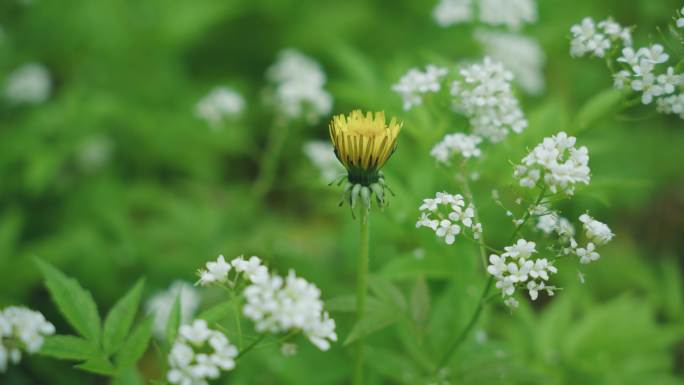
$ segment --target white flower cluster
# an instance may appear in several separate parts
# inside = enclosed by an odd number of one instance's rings
[[[506,298],[506,305],[513,307],[517,306],[517,301],[512,297],[515,292],[516,287],[525,287],[527,290],[531,299],[536,300],[540,291],[546,291],[548,295],[553,295],[557,287],[546,285],[549,279],[551,274],[557,273],[557,269],[545,258],[531,259],[531,256],[536,253],[536,244],[520,238],[514,245],[505,247],[505,252],[500,255],[492,254],[489,258],[490,264],[487,269],[488,273],[492,275],[496,280],[496,287],[501,290],[502,296]]]
[[[479,136],[473,135],[468,135],[460,133],[456,133],[446,135],[443,140],[434,146],[430,153],[438,161],[446,163],[455,154],[462,155],[464,158],[477,157],[481,156],[481,151],[478,147],[482,140]]]
[[[535,39],[521,34],[504,32],[490,31],[482,29],[478,29],[475,34],[476,39],[481,43],[484,48],[485,53],[494,60],[500,62],[515,75],[515,80],[525,92],[536,95],[545,90],[543,68],[546,59],[543,51],[540,45]]]
[[[0,312],[0,373],[5,372],[9,363],[16,364],[20,362],[22,354],[22,350],[30,354],[37,352],[42,346],[44,341],[44,337],[54,334],[55,328],[51,323],[47,321],[41,313],[24,307],[8,307]]]
[[[179,280],[172,283],[169,288],[152,296],[145,304],[146,312],[154,317],[153,326],[153,334],[160,339],[164,338],[166,331],[167,322],[176,299],[180,301],[181,324],[186,324],[190,322],[194,316],[200,304],[200,296],[197,290],[191,284]]]
[[[589,17],[585,17],[580,24],[573,25],[571,28],[572,38],[570,51],[572,56],[577,57],[581,57],[590,54],[599,57],[604,57],[607,50],[609,50],[614,42],[620,42],[626,46],[631,46],[632,42],[631,33],[629,29],[622,26],[609,18],[598,23],[598,26],[593,19]]]
[[[611,241],[614,235],[610,228],[604,223],[596,220],[587,214],[583,214],[579,217],[579,221],[582,222],[586,240],[584,246],[580,246],[573,236],[569,236],[561,239],[565,245],[561,251],[561,255],[576,255],[579,259],[580,263],[587,264],[599,259],[600,255],[597,250],[597,247],[602,246]]]
[[[329,317],[328,313],[323,311],[323,303],[320,298],[320,290],[313,284],[298,276],[291,270],[285,278],[275,274],[268,274],[255,280],[244,291],[246,302],[243,310],[246,317],[254,321],[256,330],[260,332],[280,333],[295,330],[301,330],[311,343],[324,351],[330,349],[330,341],[336,341],[335,321]]]
[[[445,27],[455,24],[472,20],[473,18],[472,0],[442,0],[434,7],[432,14],[438,25]]]
[[[441,0],[434,8],[432,14],[434,19],[440,26],[445,27],[456,24],[471,21],[475,19],[474,6],[476,2],[479,12],[479,20],[484,23],[497,26],[504,25],[512,29],[519,29],[523,24],[537,21],[537,10],[534,0]]]
[[[236,282],[241,276],[249,282],[243,293],[246,301],[243,311],[244,315],[255,323],[256,331],[276,333],[300,330],[315,345],[322,350],[328,350],[330,346],[330,341],[336,341],[335,321],[329,317],[328,313],[323,311],[323,303],[320,297],[320,290],[313,284],[295,275],[294,271],[290,271],[288,276],[284,278],[276,274],[271,274],[258,257],[254,256],[246,260],[242,257],[238,257],[229,262],[225,261],[224,255],[220,255],[216,261],[208,262],[205,270],[200,271],[200,283],[204,285],[212,283],[225,283],[234,287]],[[233,269],[237,272],[232,283],[229,279],[229,272]]]
[[[413,107],[422,104],[422,94],[433,93],[438,92],[441,88],[440,81],[442,77],[446,76],[448,72],[446,68],[443,68],[432,65],[427,65],[425,71],[421,71],[416,68],[410,69],[391,89],[400,94],[403,100],[403,108],[408,111]]]
[[[213,89],[210,93],[205,96],[196,104],[195,111],[196,116],[206,121],[210,126],[215,128],[220,126],[226,119],[239,115],[243,110],[245,106],[245,99],[235,90],[228,87],[221,86]]]
[[[217,260],[208,262],[205,264],[206,269],[199,271],[199,283],[203,286],[215,283],[229,283],[229,273],[233,268],[236,273],[235,280],[237,280],[239,275],[242,274],[251,281],[256,281],[265,279],[268,275],[268,269],[262,265],[260,258],[253,256],[246,260],[241,256],[235,258],[228,263],[223,255],[219,255]]]
[[[438,237],[443,238],[446,244],[450,245],[455,242],[455,237],[462,232],[462,227],[470,229],[475,239],[479,238],[482,232],[482,227],[481,223],[476,223],[474,219],[475,215],[475,207],[471,204],[466,206],[464,198],[459,194],[449,194],[445,192],[438,192],[434,198],[423,199],[423,203],[419,208],[421,215],[416,224],[416,228],[425,227],[432,229]]]
[[[332,96],[323,88],[326,81],[326,76],[321,67],[316,61],[293,49],[287,49],[280,52],[277,62],[267,70],[267,77],[275,86],[275,105],[287,118],[298,118],[303,116],[309,121],[314,122],[320,118],[329,114],[332,108]]]
[[[575,148],[576,137],[568,136],[565,132],[561,132],[551,137],[547,137],[522,159],[522,164],[515,166],[514,177],[518,178],[521,186],[533,189],[542,179],[549,191],[553,193],[561,192],[571,196],[574,192],[576,184],[580,183],[589,184],[590,180],[590,174],[588,149],[584,146]]]
[[[49,97],[52,87],[52,83],[50,75],[48,71],[43,65],[36,63],[28,63],[9,74],[4,91],[5,98],[12,104],[39,104],[45,102]]]
[[[657,110],[662,113],[669,114],[677,114],[682,119],[684,119],[684,93],[680,93],[680,94],[662,97],[657,100]]]
[[[168,356],[169,370],[166,378],[171,384],[186,385],[207,385],[207,380],[219,378],[221,371],[231,371],[235,366],[235,358],[238,353],[237,348],[229,342],[228,338],[223,333],[208,328],[206,321],[199,319],[188,325],[184,325],[180,327],[177,339],[174,343]]]
[[[537,18],[537,10],[534,0],[480,0],[480,18],[483,23],[494,25],[505,25],[513,29],[517,29],[521,28],[523,24],[536,22]]]
[[[622,55],[616,60],[623,64],[623,70],[619,71],[614,77],[614,85],[618,90],[629,86],[633,91],[642,92],[641,99],[643,104],[650,104],[655,97],[672,94],[682,82],[683,76],[674,72],[674,67],[668,67],[664,73],[658,74],[654,73],[657,65],[668,61],[669,56],[664,50],[663,46],[659,44],[655,44],[649,47],[642,47],[635,51],[632,47],[625,47],[622,51]]]
[[[492,61],[489,57],[485,57],[483,62],[465,66],[459,71],[463,79],[454,81],[451,88],[451,93],[455,98],[456,107],[461,110],[468,118],[475,134],[496,142],[505,138],[510,131],[520,133],[528,124],[519,106],[518,101],[513,95],[510,84],[514,75],[500,63]]]
[[[536,227],[544,233],[548,235],[554,233],[561,237],[573,237],[575,234],[575,229],[571,222],[566,218],[561,216],[556,212],[552,211],[542,215],[539,215]]]
[[[329,182],[333,180],[345,171],[344,170],[334,153],[334,149],[329,141],[315,140],[304,143],[303,150],[304,152],[315,166],[321,173],[321,177],[324,181]]]

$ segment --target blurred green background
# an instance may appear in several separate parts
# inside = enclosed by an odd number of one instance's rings
[[[64,333],[69,329],[47,296],[33,258],[49,260],[91,290],[103,312],[141,276],[147,277],[147,296],[178,279],[194,282],[194,271],[219,253],[258,255],[283,273],[291,267],[321,288],[325,299],[353,292],[358,225],[344,208],[337,208],[338,190],[326,186],[301,149],[306,140],[327,138],[327,121],[290,128],[279,163],[276,182],[265,200],[255,200],[251,192],[274,113],[261,102],[266,71],[282,48],[294,47],[319,61],[329,77],[326,87],[334,98],[334,114],[357,108],[385,111],[406,120],[398,150],[384,170],[396,195],[388,209],[371,217],[371,272],[392,280],[408,297],[427,278],[432,310],[418,339],[396,324],[370,337],[368,360],[371,384],[417,383],[413,373],[467,322],[486,276],[479,270],[476,249],[464,239],[447,247],[430,232],[414,229],[420,200],[442,190],[459,192],[457,183],[429,157],[429,150],[445,133],[465,129],[436,122],[419,109],[403,113],[400,98],[389,89],[410,67],[480,58],[483,52],[473,37],[474,23],[441,29],[431,18],[434,1],[174,0],[33,0],[31,4],[5,0],[0,3],[0,80],[27,61],[44,63],[54,82],[49,100],[37,106],[16,106],[0,100],[0,306],[25,304],[44,313]],[[475,334],[459,351],[450,372],[453,384],[684,384],[684,166],[684,128],[679,117],[654,114],[652,107],[610,112],[581,131],[576,114],[587,101],[613,83],[603,61],[572,59],[568,52],[569,27],[585,16],[614,18],[625,25],[636,25],[635,39],[642,44],[660,39],[655,28],[670,23],[681,0],[650,0],[538,0],[539,20],[522,31],[538,39],[546,55],[546,91],[534,98],[518,93],[531,126],[521,135],[483,150],[491,152],[476,166],[482,177],[474,185],[489,242],[501,247],[513,226],[490,198],[493,187],[505,190],[512,182],[510,161],[519,161],[527,148],[561,129],[578,135],[578,142],[590,148],[593,183],[561,208],[572,218],[587,210],[618,234],[597,263],[582,267],[587,283],[578,283],[576,263],[562,263],[556,282],[564,288],[556,297],[524,305],[512,314],[498,305],[489,307]],[[284,358],[275,347],[250,354],[222,382],[233,384],[347,384],[351,353],[339,344],[324,354],[302,342],[297,357]],[[0,384],[102,384],[104,379],[73,370],[70,364],[35,356],[0,376]],[[196,101],[219,83],[239,89],[248,103],[243,116],[218,130],[212,130],[193,113]],[[147,378],[160,378],[159,370],[151,351],[139,368]],[[347,313],[334,313],[342,339],[349,332],[353,318]],[[207,306],[218,293],[208,294],[202,306]]]

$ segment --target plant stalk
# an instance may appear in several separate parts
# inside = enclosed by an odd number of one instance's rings
[[[357,276],[356,299],[356,320],[357,324],[364,318],[366,307],[366,298],[368,283],[369,257],[369,233],[368,229],[369,215],[369,210],[360,204],[360,242],[359,253],[357,261]],[[364,342],[361,336],[355,343],[355,360],[353,378],[353,385],[362,385],[364,380],[363,373],[364,349]]]
[[[288,133],[288,125],[280,122],[277,116],[276,120],[273,124],[269,133],[267,145],[261,160],[259,174],[253,188],[254,195],[256,200],[261,200],[270,190],[273,184],[282,149]]]

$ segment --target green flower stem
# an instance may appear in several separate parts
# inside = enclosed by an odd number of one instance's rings
[[[244,349],[239,351],[238,355],[234,359],[237,360],[256,347],[266,336],[265,332],[264,334],[259,335],[253,342]]]
[[[263,157],[261,161],[259,174],[253,188],[253,190],[256,200],[262,199],[270,190],[273,184],[279,161],[281,151],[288,134],[288,125],[277,116],[269,133],[267,145]]]
[[[463,187],[464,192],[466,197],[469,201],[474,207],[474,218],[476,223],[481,223],[478,206],[474,203],[474,199],[470,185],[468,176],[465,173],[465,160],[462,165],[462,171],[461,176]],[[486,272],[487,266],[487,254],[486,250],[487,248],[483,233],[480,233],[477,241],[479,248],[480,256],[483,266]]]
[[[477,322],[485,305],[488,301],[489,292],[494,282],[494,277],[490,275],[486,283],[475,310],[468,323],[451,345],[449,347],[435,368],[434,373],[436,375],[447,365],[451,358],[451,357],[461,344],[465,341]],[[529,219],[531,215],[530,210],[531,206],[536,206],[541,202],[545,195],[546,190],[543,186],[534,204],[528,207],[521,223],[516,226],[507,243],[510,244],[515,238]]]
[[[243,338],[241,326],[241,322],[240,318],[241,312],[239,297],[234,295],[232,299],[233,306],[235,314],[235,320],[238,337],[238,349],[241,350],[243,346]]]
[[[360,245],[357,263],[357,277],[356,300],[356,323],[360,322],[365,317],[366,303],[366,298],[368,282],[369,258],[369,233],[368,228],[369,210],[360,204]],[[359,338],[355,344],[355,361],[353,377],[353,385],[362,385],[364,380],[363,375],[364,347],[364,343],[363,338]]]

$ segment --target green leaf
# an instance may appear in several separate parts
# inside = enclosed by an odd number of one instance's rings
[[[624,97],[623,93],[617,90],[611,88],[603,91],[594,96],[581,107],[577,115],[577,123],[578,127],[574,127],[571,129],[573,134],[576,134],[588,128],[593,123],[603,117],[617,110],[618,106],[622,101]]]
[[[135,318],[142,294],[144,286],[144,280],[140,279],[129,292],[114,305],[107,316],[105,320],[103,332],[103,347],[106,354],[111,354],[117,350],[123,342],[127,335]]]
[[[116,374],[116,370],[112,363],[106,358],[100,357],[91,359],[81,364],[76,365],[75,367],[82,370],[93,373],[108,376],[112,376]]]
[[[153,317],[148,317],[139,325],[132,332],[125,341],[117,353],[116,358],[117,367],[121,369],[132,366],[136,363],[145,352],[149,343],[151,337],[153,322]]]
[[[371,276],[369,283],[370,289],[381,300],[393,306],[402,311],[405,311],[407,307],[406,300],[400,289],[390,281],[381,277],[375,276]]]
[[[176,338],[181,321],[181,305],[180,292],[175,300],[173,305],[170,311],[166,327],[166,342],[168,346],[172,345]]]
[[[80,335],[93,342],[99,343],[100,335],[100,319],[96,305],[91,295],[87,290],[83,289],[75,279],[68,277],[48,263],[38,260],[37,263],[43,275],[47,287],[52,299],[57,306],[59,310],[69,323]]]
[[[234,313],[233,303],[231,299],[214,305],[200,313],[197,318],[206,320],[209,324],[217,322],[228,318],[232,314]],[[177,332],[178,327],[174,328]],[[175,334],[174,337],[175,340]]]
[[[368,311],[365,317],[355,324],[351,332],[343,344],[347,345],[355,341],[360,338],[364,337],[387,327],[396,322],[401,316],[401,314],[396,307],[390,306],[380,302],[377,307],[369,307]]]
[[[417,278],[411,293],[411,316],[418,330],[422,331],[426,325],[430,309],[430,299],[429,288],[426,282],[426,280],[422,277]]]
[[[39,352],[39,354],[59,359],[72,360],[87,360],[101,357],[102,355],[99,349],[95,344],[80,337],[68,335],[54,335],[46,338]]]
[[[415,365],[413,361],[397,352],[397,349],[388,349],[373,347],[366,347],[368,353],[366,357],[366,363],[375,371],[390,379],[394,380],[393,382],[412,385],[426,382],[421,377],[421,371]]]

